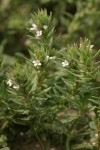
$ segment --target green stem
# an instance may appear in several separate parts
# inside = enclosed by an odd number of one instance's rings
[[[2,126],[0,130],[0,133],[7,127],[8,123],[8,121],[6,121]]]
[[[50,143],[51,142],[47,141],[46,142],[45,150],[49,150],[50,148]]]
[[[44,150],[45,148],[45,147],[41,139],[38,135],[35,135],[38,141],[41,146],[42,149]]]
[[[42,140],[38,135],[34,129],[35,135],[35,136],[42,149],[42,150],[46,149],[45,148],[44,144]]]
[[[66,150],[70,150],[70,138],[68,134],[66,144]]]

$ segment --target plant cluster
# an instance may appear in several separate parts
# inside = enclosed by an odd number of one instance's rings
[[[66,150],[79,150],[83,149],[86,150],[90,149],[95,150],[99,150],[100,146],[100,66],[99,62],[96,62],[96,58],[100,51],[95,52],[91,44],[87,38],[84,42],[81,38],[79,45],[75,44],[66,46],[62,48],[58,51],[54,46],[54,43],[57,41],[54,35],[55,24],[55,20],[53,20],[51,15],[48,16],[46,11],[41,10],[36,13],[32,15],[32,21],[28,24],[29,36],[31,43],[29,49],[30,58],[24,58],[26,63],[18,63],[8,70],[0,86],[0,135],[1,133],[0,142],[1,146],[5,147],[6,145],[5,141],[8,136],[9,132],[14,132],[13,125],[19,125],[28,127],[28,131],[27,131],[25,136],[35,136],[37,140],[41,145],[41,149],[48,150],[51,143],[51,139],[55,134],[60,144],[61,137],[63,140],[63,144],[66,148]]]

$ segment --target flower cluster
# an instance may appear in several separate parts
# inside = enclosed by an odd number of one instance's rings
[[[8,84],[10,88],[12,85],[13,84],[11,79],[10,78],[7,82],[7,86]]]
[[[86,47],[89,47],[89,50],[93,50],[91,49],[95,46],[93,45],[91,45]]]
[[[35,60],[31,62],[35,65],[33,66],[41,66],[41,62],[39,60]],[[47,55],[46,57],[46,61],[51,60],[53,60],[57,57],[55,56],[49,57],[51,56]],[[65,67],[69,65],[69,63],[66,59],[63,63],[62,61],[62,66]]]
[[[40,37],[42,34],[42,30],[37,30],[36,33],[36,37]]]
[[[32,30],[36,31],[37,29],[37,25],[34,23],[33,22],[31,29],[30,27],[31,32]]]
[[[49,57],[51,56],[47,55],[46,58],[47,62],[49,60],[53,60],[57,57],[55,56]]]
[[[41,64],[39,60],[34,60],[33,62],[34,66],[41,66]]]
[[[18,85],[14,85],[12,80],[10,78],[7,82],[7,84],[9,87],[13,87],[13,89],[19,89],[19,85],[17,84]]]
[[[91,49],[95,46],[94,45],[90,45],[90,46],[87,46],[87,49],[89,47],[89,50],[93,50]],[[82,43],[80,43],[79,47],[82,48]],[[88,40],[88,39],[87,38],[87,40]]]
[[[30,27],[30,31],[35,31],[36,32],[36,36],[35,34],[36,38],[38,37],[41,37],[43,33],[43,31],[39,29],[38,28],[36,24],[34,23],[33,22],[31,29]],[[45,30],[49,27],[46,25],[44,25],[43,28]]]
[[[66,61],[62,62],[62,66],[65,67],[69,65],[69,62],[65,60]]]

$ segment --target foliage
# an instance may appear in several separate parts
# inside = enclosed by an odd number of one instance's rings
[[[99,62],[95,62],[96,58],[100,51],[93,51],[93,46],[86,38],[85,41],[80,40],[80,45],[75,44],[64,47],[64,45],[59,51],[54,47],[54,43],[58,40],[54,36],[55,20],[53,20],[51,15],[48,16],[46,10],[42,10],[32,15],[32,22],[28,24],[29,35],[31,42],[29,49],[30,58],[25,58],[25,63],[16,63],[15,67],[10,68],[6,75],[6,79],[2,81],[2,83],[0,86],[0,133],[8,136],[6,130],[11,128],[15,125],[19,125],[23,126],[28,127],[27,136],[30,135],[30,136],[34,135],[37,139],[41,145],[42,149],[49,149],[49,145],[53,136],[56,135],[60,144],[60,138],[64,139],[63,142],[67,150],[73,149],[86,149],[99,150],[100,144],[100,78],[100,66]]]

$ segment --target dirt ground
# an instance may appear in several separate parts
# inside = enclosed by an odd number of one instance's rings
[[[24,136],[24,135],[19,136],[21,137],[16,137],[9,145],[11,150],[45,150],[45,148],[43,148],[39,142],[35,142],[37,141],[33,138],[34,139],[30,138],[29,139],[25,137]],[[60,147],[59,145],[55,146],[55,144],[51,146],[50,146],[49,150],[65,150],[65,148],[61,145]]]
[[[46,148],[42,148],[44,147],[42,143],[41,145],[42,141],[41,143],[40,141],[35,138],[37,137],[32,136],[28,136],[27,132],[29,128],[28,128],[21,126],[14,126],[13,128],[15,132],[13,133],[15,134],[10,135],[10,137],[8,136],[7,140],[8,139],[10,139],[7,143],[8,143],[8,145],[10,148],[10,150],[47,150]],[[60,142],[64,140],[60,137],[56,136],[56,133],[54,136],[50,138],[50,146],[47,147],[49,147],[48,150],[65,150],[65,147],[62,145],[66,145],[62,142]],[[10,138],[11,137],[12,137],[11,140]],[[7,131],[8,133],[8,130]]]

